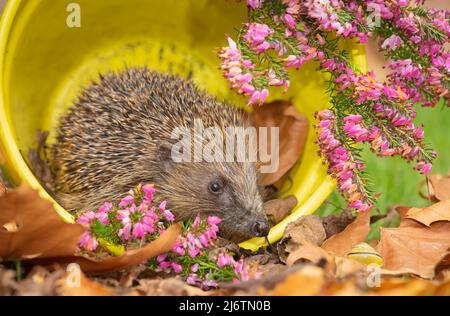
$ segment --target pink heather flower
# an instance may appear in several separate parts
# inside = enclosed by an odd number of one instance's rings
[[[254,91],[252,95],[247,103],[247,106],[249,106],[254,103],[258,101],[259,101],[260,97],[260,91]]]
[[[150,220],[156,221],[160,218],[159,217],[155,212],[155,208],[153,207],[145,213],[145,217],[149,218],[147,219]]]
[[[173,214],[170,210],[164,210],[163,213],[164,216],[168,221],[173,222],[175,220],[175,216]]]
[[[294,29],[295,28],[297,23],[296,22],[293,17],[289,14],[284,14],[283,16],[283,20],[289,27]]]
[[[418,139],[419,140],[423,139],[424,135],[424,131],[423,129],[419,127],[414,130],[414,138]]]
[[[165,200],[161,202],[158,208],[160,211],[164,211],[166,207],[167,203],[167,201]]]
[[[190,250],[189,248],[188,254],[191,258],[195,258],[200,252],[200,250],[196,248],[191,248]]]
[[[147,229],[143,223],[139,222],[134,225],[132,234],[134,238],[143,238],[146,236],[147,230]]]
[[[98,246],[98,242],[96,238],[89,232],[87,232],[87,231],[83,233],[81,239],[79,243],[80,246],[88,251],[94,251],[96,250]]]
[[[96,215],[96,213],[92,211],[87,211],[89,212],[84,212],[82,215],[78,217],[77,222],[78,223],[86,227],[89,227],[93,219],[95,219]]]
[[[191,271],[195,273],[196,272],[198,271],[199,265],[200,264],[196,263],[191,266]]]
[[[200,282],[201,282],[201,280],[198,276],[198,275],[194,273],[195,274],[191,274],[187,277],[186,282],[191,285],[195,285]]]
[[[172,262],[171,266],[174,272],[176,273],[180,273],[182,270],[182,266],[180,264]]]
[[[362,121],[362,119],[363,119],[361,115],[357,114],[355,115],[349,115],[344,118],[344,122],[348,122],[351,123],[356,124]]]
[[[131,223],[130,212],[130,210],[129,209],[125,209],[123,210],[118,210],[117,213],[117,219],[122,221],[122,225],[123,224]]]
[[[326,109],[324,110],[323,110],[317,113],[318,118],[321,120],[329,119],[333,119],[335,117],[333,113],[330,110]]]
[[[144,194],[144,198],[147,202],[151,203],[153,201],[153,197],[154,193],[156,190],[154,186],[152,185],[144,185],[142,188],[142,190]]]
[[[159,263],[159,267],[165,271],[170,270],[168,269],[172,268],[172,262],[166,261],[162,261],[160,262]]]
[[[176,247],[176,248],[172,250],[176,253],[181,256],[185,255],[186,251],[183,247],[179,246],[180,247]]]
[[[256,9],[261,8],[264,0],[248,0],[248,7],[249,5],[252,9]]]
[[[214,288],[218,286],[218,283],[213,280],[207,280],[209,279],[202,281],[201,288],[204,290],[209,290],[210,288]]]
[[[215,240],[217,238],[217,234],[216,230],[214,230],[210,229],[206,231],[205,234],[207,234],[208,238],[211,240]]]
[[[403,42],[401,38],[397,35],[394,34],[385,40],[381,46],[382,49],[387,49],[385,50],[391,51],[395,50],[401,46]]]
[[[232,257],[230,257],[230,255],[226,253],[223,252],[219,254],[217,262],[218,266],[221,268],[228,265],[235,265],[236,263]]]
[[[200,226],[201,218],[199,214],[198,213],[194,220],[192,224],[192,228],[195,229],[196,229]]]
[[[210,225],[219,225],[221,223],[221,219],[219,217],[215,216],[209,216],[207,219],[207,223]]]
[[[122,238],[125,241],[129,241],[131,236],[131,223],[126,223],[119,231],[118,236]]]
[[[158,263],[162,262],[166,259],[167,255],[168,254],[162,254],[158,256],[157,255],[157,259],[156,257]]]
[[[108,213],[106,212],[98,212],[95,217],[99,220],[101,224],[106,225],[110,224],[109,223]]]
[[[425,174],[429,173],[429,172],[432,168],[432,164],[430,163],[419,162],[416,166],[416,168],[421,174]]]
[[[244,266],[244,262],[243,259],[241,259],[235,264],[235,268],[234,271],[236,275],[238,275],[240,281],[248,281],[250,278],[249,272],[249,268]]]
[[[113,205],[111,202],[105,202],[98,210],[101,212],[108,212],[112,209]]]
[[[203,247],[207,248],[209,245],[209,240],[208,235],[204,233],[200,235],[199,239]]]
[[[260,45],[265,42],[266,37],[267,37],[275,32],[266,24],[252,23],[248,23],[247,25],[248,29],[247,33],[244,36],[244,37],[250,45],[252,47],[256,47]]]
[[[129,195],[125,197],[124,197],[118,205],[120,207],[126,207],[130,205],[134,202],[134,196]]]

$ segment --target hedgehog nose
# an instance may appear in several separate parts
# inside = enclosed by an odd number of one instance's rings
[[[253,225],[252,229],[254,234],[255,235],[259,237],[266,236],[268,235],[270,228],[268,222],[264,220],[257,220]]]

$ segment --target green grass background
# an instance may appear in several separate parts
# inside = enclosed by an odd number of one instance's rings
[[[364,150],[363,157],[367,164],[367,172],[373,188],[376,193],[380,193],[374,212],[378,211],[384,215],[390,206],[401,204],[420,207],[429,205],[428,201],[419,196],[418,191],[418,187],[420,182],[425,180],[425,176],[421,175],[413,169],[413,164],[409,164],[398,157],[394,157],[378,158],[368,150]],[[425,141],[431,145],[438,152],[438,156],[433,164],[432,173],[448,174],[450,167],[450,108],[446,107],[442,101],[433,108],[424,108],[417,105],[417,117],[415,121],[416,125],[424,124],[425,136]],[[345,207],[346,203],[335,190],[328,200],[331,203],[326,203],[319,209],[317,214],[324,216],[336,213],[340,211],[336,206]],[[377,237],[377,232],[372,232],[371,238]]]

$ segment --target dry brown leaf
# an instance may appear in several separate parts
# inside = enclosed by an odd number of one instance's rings
[[[359,212],[355,220],[350,224],[341,232],[335,235],[324,241],[322,248],[333,254],[341,257],[345,257],[346,255],[353,246],[359,243],[364,242],[370,230],[370,212]]]
[[[138,294],[131,291],[126,292],[120,291],[116,288],[112,288],[93,281],[88,278],[82,273],[79,275],[77,280],[74,280],[72,275],[68,273],[61,278],[57,281],[56,290],[59,295],[68,296],[112,296],[128,294],[129,295]]]
[[[206,295],[209,293],[204,291],[199,288],[188,285],[187,283],[177,278],[169,278],[167,279],[144,279],[138,280],[139,285],[134,288],[140,295],[149,296],[199,296]]]
[[[273,224],[277,224],[278,223],[291,213],[292,209],[297,205],[297,200],[295,196],[291,195],[281,199],[276,199],[268,201],[264,204],[264,208],[266,215]]]
[[[79,224],[69,224],[63,221],[59,215],[58,215],[49,201],[42,199],[36,191],[24,185],[19,188],[12,190],[0,197],[0,258],[4,260],[43,258],[60,257],[73,256],[84,229]]]
[[[269,296],[297,296],[318,295],[324,286],[325,284],[325,274],[323,269],[315,266],[306,266],[301,269],[293,273],[285,278],[284,280],[277,284],[273,290],[267,291],[266,289],[262,288],[257,291],[258,295]]]
[[[325,250],[318,246],[306,241],[305,241],[300,245],[288,255],[285,261],[288,266],[294,265],[300,261],[307,261],[316,263],[323,259],[330,261],[330,256]]]
[[[406,218],[404,221],[410,221],[397,228],[381,228],[379,248],[383,261],[383,268],[391,270],[407,271],[410,273],[416,274],[424,278],[433,278],[436,265],[446,256],[450,247],[450,222],[437,222],[428,227]]]
[[[335,235],[343,231],[350,223],[354,221],[355,218],[350,210],[344,210],[344,211],[336,215],[331,215],[323,217],[321,219],[326,232],[326,237],[327,239],[334,235]]]
[[[436,289],[436,285],[429,281],[418,279],[412,279],[406,280],[402,278],[389,278],[381,281],[381,287],[375,287],[371,289],[370,295],[385,296],[415,296],[432,295]]]
[[[343,257],[334,257],[334,276],[339,279],[342,279],[347,277],[351,275],[355,275],[360,272],[367,273],[367,266],[355,260],[349,258]]]
[[[262,185],[268,185],[273,184],[283,177],[289,170],[299,159],[303,151],[306,141],[308,133],[308,120],[294,108],[291,102],[281,100],[268,103],[261,107],[256,107],[254,111],[249,115],[251,124],[256,127],[279,127],[279,167],[277,171],[273,173],[268,173],[262,174],[261,181]],[[268,134],[268,152],[270,152],[270,128]]]
[[[446,177],[440,175],[434,174],[432,174],[428,176],[428,178],[432,188],[432,192],[430,192],[437,200],[442,201],[446,200],[450,200],[450,175]]]
[[[450,200],[446,200],[437,203],[425,208],[416,208],[414,207],[409,209],[406,214],[406,218],[412,219],[417,221],[427,226],[430,226],[430,224],[439,221],[450,221]]]
[[[1,196],[6,193],[6,187],[2,181],[1,176],[0,177],[0,196]]]
[[[326,235],[325,230],[322,224],[321,218],[315,215],[310,215],[302,217],[288,225],[285,230],[283,239],[277,244],[277,249],[281,260],[285,262],[291,253],[296,253],[295,257],[290,259],[290,263],[293,263],[301,258],[304,252],[306,257],[302,258],[312,261],[315,261],[320,254],[320,250],[316,249],[325,239]],[[309,259],[308,256],[311,251],[311,256]],[[310,247],[315,245],[317,247]]]

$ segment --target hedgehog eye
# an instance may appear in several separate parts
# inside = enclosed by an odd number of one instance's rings
[[[209,187],[208,187],[210,192],[214,194],[220,194],[222,191],[224,186],[222,181],[216,180],[209,183]]]

